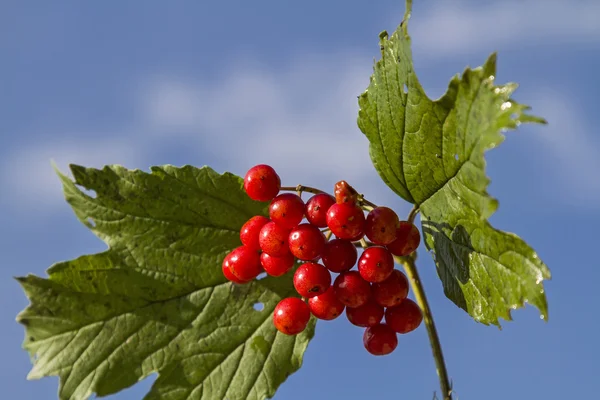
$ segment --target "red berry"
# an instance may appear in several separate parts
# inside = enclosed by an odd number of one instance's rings
[[[354,308],[346,308],[346,315],[349,321],[354,325],[361,327],[366,327],[373,326],[381,322],[383,318],[384,314],[384,308],[372,300],[370,300],[361,306]]]
[[[240,246],[232,251],[226,258],[230,272],[240,281],[249,281],[256,278],[262,271],[262,267],[260,263],[260,256],[257,250],[254,250],[246,246]]]
[[[310,311],[307,304],[299,298],[291,297],[280,301],[275,308],[273,316],[273,322],[275,327],[281,332],[287,335],[295,335],[303,331],[306,327],[310,318]]]
[[[368,282],[363,279],[357,271],[347,271],[342,273],[334,280],[334,287],[337,298],[345,305],[348,307],[356,308],[366,303],[371,296],[371,288]]]
[[[271,256],[264,251],[260,256],[261,264],[267,274],[271,276],[278,277],[283,275],[289,271],[293,267],[295,259],[293,255],[289,253],[281,257],[275,257]]]
[[[243,284],[249,282],[251,279],[247,281],[243,281],[239,279],[231,272],[230,265],[231,251],[224,259],[222,265],[222,271],[224,275],[228,280],[238,284]]]
[[[382,282],[372,284],[372,291],[374,300],[382,306],[387,307],[392,307],[398,305],[407,297],[409,290],[409,284],[406,275],[402,272],[395,269],[389,277]]]
[[[327,222],[326,218],[328,209],[336,202],[334,197],[326,193],[317,194],[310,198],[306,204],[305,214],[308,221],[312,224],[318,227],[323,228],[327,226]]]
[[[269,207],[269,213],[271,220],[285,228],[292,229],[298,225],[304,217],[304,211],[305,207],[304,203],[300,197],[293,193],[285,193],[280,195],[279,195],[273,199]]]
[[[385,313],[386,323],[396,332],[403,334],[408,333],[416,329],[421,323],[423,319],[422,311],[416,303],[410,299],[405,299],[398,305],[393,307],[387,308]]]
[[[349,241],[341,239],[334,239],[326,243],[322,255],[322,263],[331,271],[337,273],[349,270],[356,264],[358,257],[358,253],[354,244]]]
[[[396,238],[396,232],[399,225],[399,218],[393,210],[387,207],[376,207],[367,215],[365,225],[365,234],[374,244],[385,245],[392,243]]]
[[[308,262],[301,265],[294,274],[293,283],[296,290],[300,295],[306,298],[310,298],[321,294],[327,291],[327,290],[331,285],[331,276],[328,270],[320,264]]]
[[[337,204],[349,203],[353,205],[356,204],[357,198],[358,198],[358,194],[355,189],[346,182],[342,180],[336,183],[334,187],[334,193],[335,199]]]
[[[243,225],[240,231],[240,238],[242,243],[247,246],[253,249],[258,250],[260,249],[259,241],[259,237],[260,231],[264,225],[268,223],[269,219],[263,216],[258,215],[251,218]]]
[[[318,227],[310,224],[300,224],[290,232],[288,241],[291,253],[300,260],[311,261],[318,259],[321,255],[325,246],[326,241],[325,237]]]
[[[261,164],[253,167],[246,173],[244,180],[244,188],[249,197],[254,200],[263,201],[268,201],[274,198],[279,192],[281,186],[281,182],[280,178],[274,169],[268,165]]]
[[[324,293],[308,299],[308,303],[310,310],[315,317],[322,320],[332,320],[338,317],[344,310],[345,306],[336,297],[334,289],[330,286]]]
[[[400,256],[406,256],[410,254],[418,248],[420,241],[420,233],[417,227],[408,221],[400,221],[399,227],[396,231],[396,239],[386,247],[395,255]]]
[[[259,240],[259,244],[262,251],[274,257],[282,257],[289,253],[288,240],[290,230],[283,227],[272,221],[264,225],[260,231]]]
[[[370,353],[377,356],[381,356],[389,354],[395,350],[398,344],[398,339],[396,334],[388,325],[381,323],[366,329],[363,338],[363,343],[366,350]]]
[[[394,269],[394,260],[390,251],[383,247],[373,246],[364,250],[358,261],[358,270],[361,276],[368,282],[381,282],[388,278]]]
[[[362,209],[357,205],[350,203],[344,203],[342,204],[336,203],[329,208],[327,215],[327,225],[334,235],[341,239],[359,240],[364,234],[365,217]]]

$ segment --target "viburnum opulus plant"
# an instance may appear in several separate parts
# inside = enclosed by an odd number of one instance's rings
[[[108,250],[52,265],[46,279],[31,275],[18,279],[31,303],[16,319],[26,328],[24,347],[31,355],[34,366],[28,377],[59,376],[59,399],[85,399],[117,392],[156,372],[158,376],[145,399],[263,399],[272,397],[288,376],[300,368],[305,350],[314,333],[316,320],[332,320],[344,314],[351,324],[364,328],[363,343],[366,351],[378,356],[387,355],[403,342],[398,338],[423,324],[428,334],[440,381],[442,399],[454,397],[431,310],[415,264],[415,251],[421,240],[432,255],[446,296],[480,323],[499,325],[499,319],[511,320],[511,311],[530,303],[547,319],[547,306],[543,283],[551,274],[534,250],[516,235],[495,229],[488,221],[499,203],[487,194],[484,153],[504,141],[503,132],[526,122],[545,123],[511,98],[516,84],[495,85],[496,57],[492,54],[481,68],[469,69],[451,79],[447,92],[437,100],[428,99],[413,69],[408,23],[412,3],[408,0],[404,21],[390,37],[385,31],[380,36],[381,59],[377,61],[367,89],[359,97],[358,127],[367,136],[373,166],[390,189],[414,207],[405,219],[389,208],[371,203],[348,183],[353,177],[340,177],[331,194],[304,186],[284,187],[276,171],[257,160],[244,179],[229,173],[220,174],[209,168],[156,166],[148,173],[115,165],[97,169],[71,165],[74,181],[59,172],[65,195],[79,220],[110,246]],[[79,188],[96,191],[94,198]],[[264,271],[267,278],[254,279]]]

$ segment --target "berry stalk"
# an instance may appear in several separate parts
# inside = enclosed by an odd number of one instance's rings
[[[416,256],[416,252],[411,255],[406,257],[394,256],[396,262],[403,265],[407,276],[410,282],[416,300],[422,311],[424,320],[436,366],[437,373],[439,378],[441,391],[443,396],[441,400],[452,400],[452,389],[445,363],[440,341],[431,310],[415,262]],[[414,208],[409,217],[412,216],[413,221],[418,209]]]

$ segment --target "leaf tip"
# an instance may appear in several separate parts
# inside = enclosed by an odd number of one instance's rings
[[[405,7],[405,12],[403,20],[401,24],[402,26],[406,25],[411,16],[412,12],[412,0],[406,0]]]

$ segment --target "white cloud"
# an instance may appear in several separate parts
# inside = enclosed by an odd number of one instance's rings
[[[195,81],[175,76],[153,76],[142,82],[136,101],[137,111],[125,127],[119,125],[114,129],[124,133],[105,137],[88,134],[66,136],[61,132],[54,132],[55,136],[73,140],[49,140],[15,153],[6,161],[0,177],[19,200],[17,205],[61,203],[60,186],[49,165],[49,159],[54,158],[60,163],[75,162],[95,166],[112,163],[145,168],[152,163],[152,156],[163,144],[179,146],[201,154],[210,154],[216,169],[242,173],[253,164],[264,161],[279,169],[286,185],[313,184],[327,189],[340,179],[347,179],[364,193],[374,193],[374,201],[395,205],[395,198],[379,179],[370,162],[366,139],[356,127],[357,95],[366,87],[371,69],[371,57],[364,57],[351,52],[338,51],[327,55],[313,56],[304,54],[276,70],[243,61],[232,69],[221,73],[219,79]],[[521,36],[546,41],[567,40],[600,40],[600,25],[593,23],[591,15],[600,15],[600,2],[582,1],[570,6],[565,2],[533,0],[511,1],[500,3],[485,3],[471,8],[466,1],[441,2],[431,11],[424,10],[424,16],[416,16],[411,26],[416,46],[424,53],[432,52],[460,53],[519,43]],[[600,183],[588,175],[600,170],[598,144],[591,138],[587,129],[590,125],[565,96],[542,91],[531,103],[539,115],[552,116],[550,128],[537,136],[544,146],[539,158],[553,165],[556,159],[566,166],[558,171],[565,185],[580,196],[582,202],[600,198]],[[201,156],[194,163],[203,163]]]
[[[0,173],[0,181],[11,197],[5,199],[15,211],[25,212],[29,214],[53,212],[56,207],[64,204],[61,184],[51,165],[52,159],[63,173],[69,173],[68,164],[78,164],[99,168],[107,164],[122,164],[133,167],[139,164],[141,154],[135,151],[136,147],[133,143],[133,135],[124,132],[122,139],[105,140],[103,135],[79,135],[70,140],[62,139],[26,145],[6,158]]]
[[[147,168],[152,162],[152,156],[163,144],[179,146],[200,154],[195,164],[203,164],[201,154],[210,155],[219,165],[212,165],[218,170],[228,170],[242,174],[248,168],[257,163],[269,163],[279,171],[286,185],[294,186],[299,183],[331,189],[337,180],[346,179],[363,193],[373,193],[371,200],[396,205],[396,198],[378,178],[368,156],[368,142],[356,125],[357,97],[366,87],[371,69],[371,60],[348,53],[339,53],[326,56],[306,57],[277,72],[243,65],[224,74],[222,80],[193,82],[175,77],[154,77],[140,86],[137,112],[128,124],[132,129],[115,128],[122,134],[98,135],[87,134],[67,135],[59,131],[52,136],[70,139],[44,141],[15,152],[5,165],[19,166],[13,170],[5,167],[0,179],[11,189],[16,200],[15,207],[29,210],[34,203],[41,212],[46,208],[51,212],[55,204],[62,204],[60,185],[50,166],[49,160],[54,158],[65,171],[67,162],[99,167],[105,164],[117,163],[132,167]]]
[[[416,4],[410,28],[419,59],[470,53],[488,52],[505,48],[513,49],[532,45],[547,44],[555,47],[560,44],[577,43],[600,43],[600,2],[595,0],[515,0],[484,2],[459,0],[454,1],[440,1],[430,8]]]
[[[275,73],[261,69],[241,68],[230,71],[224,81],[195,83],[166,78],[150,81],[141,95],[139,115],[145,131],[153,132],[155,137],[164,137],[211,150],[225,168],[241,173],[253,164],[261,162],[272,164],[281,173],[285,183],[291,185],[299,183],[321,185],[326,189],[339,179],[347,179],[364,193],[374,189],[388,197],[389,190],[383,191],[368,154],[368,142],[356,126],[357,96],[366,88],[371,70],[371,60],[341,53],[325,57],[314,57],[299,63],[290,63],[288,67]]]

